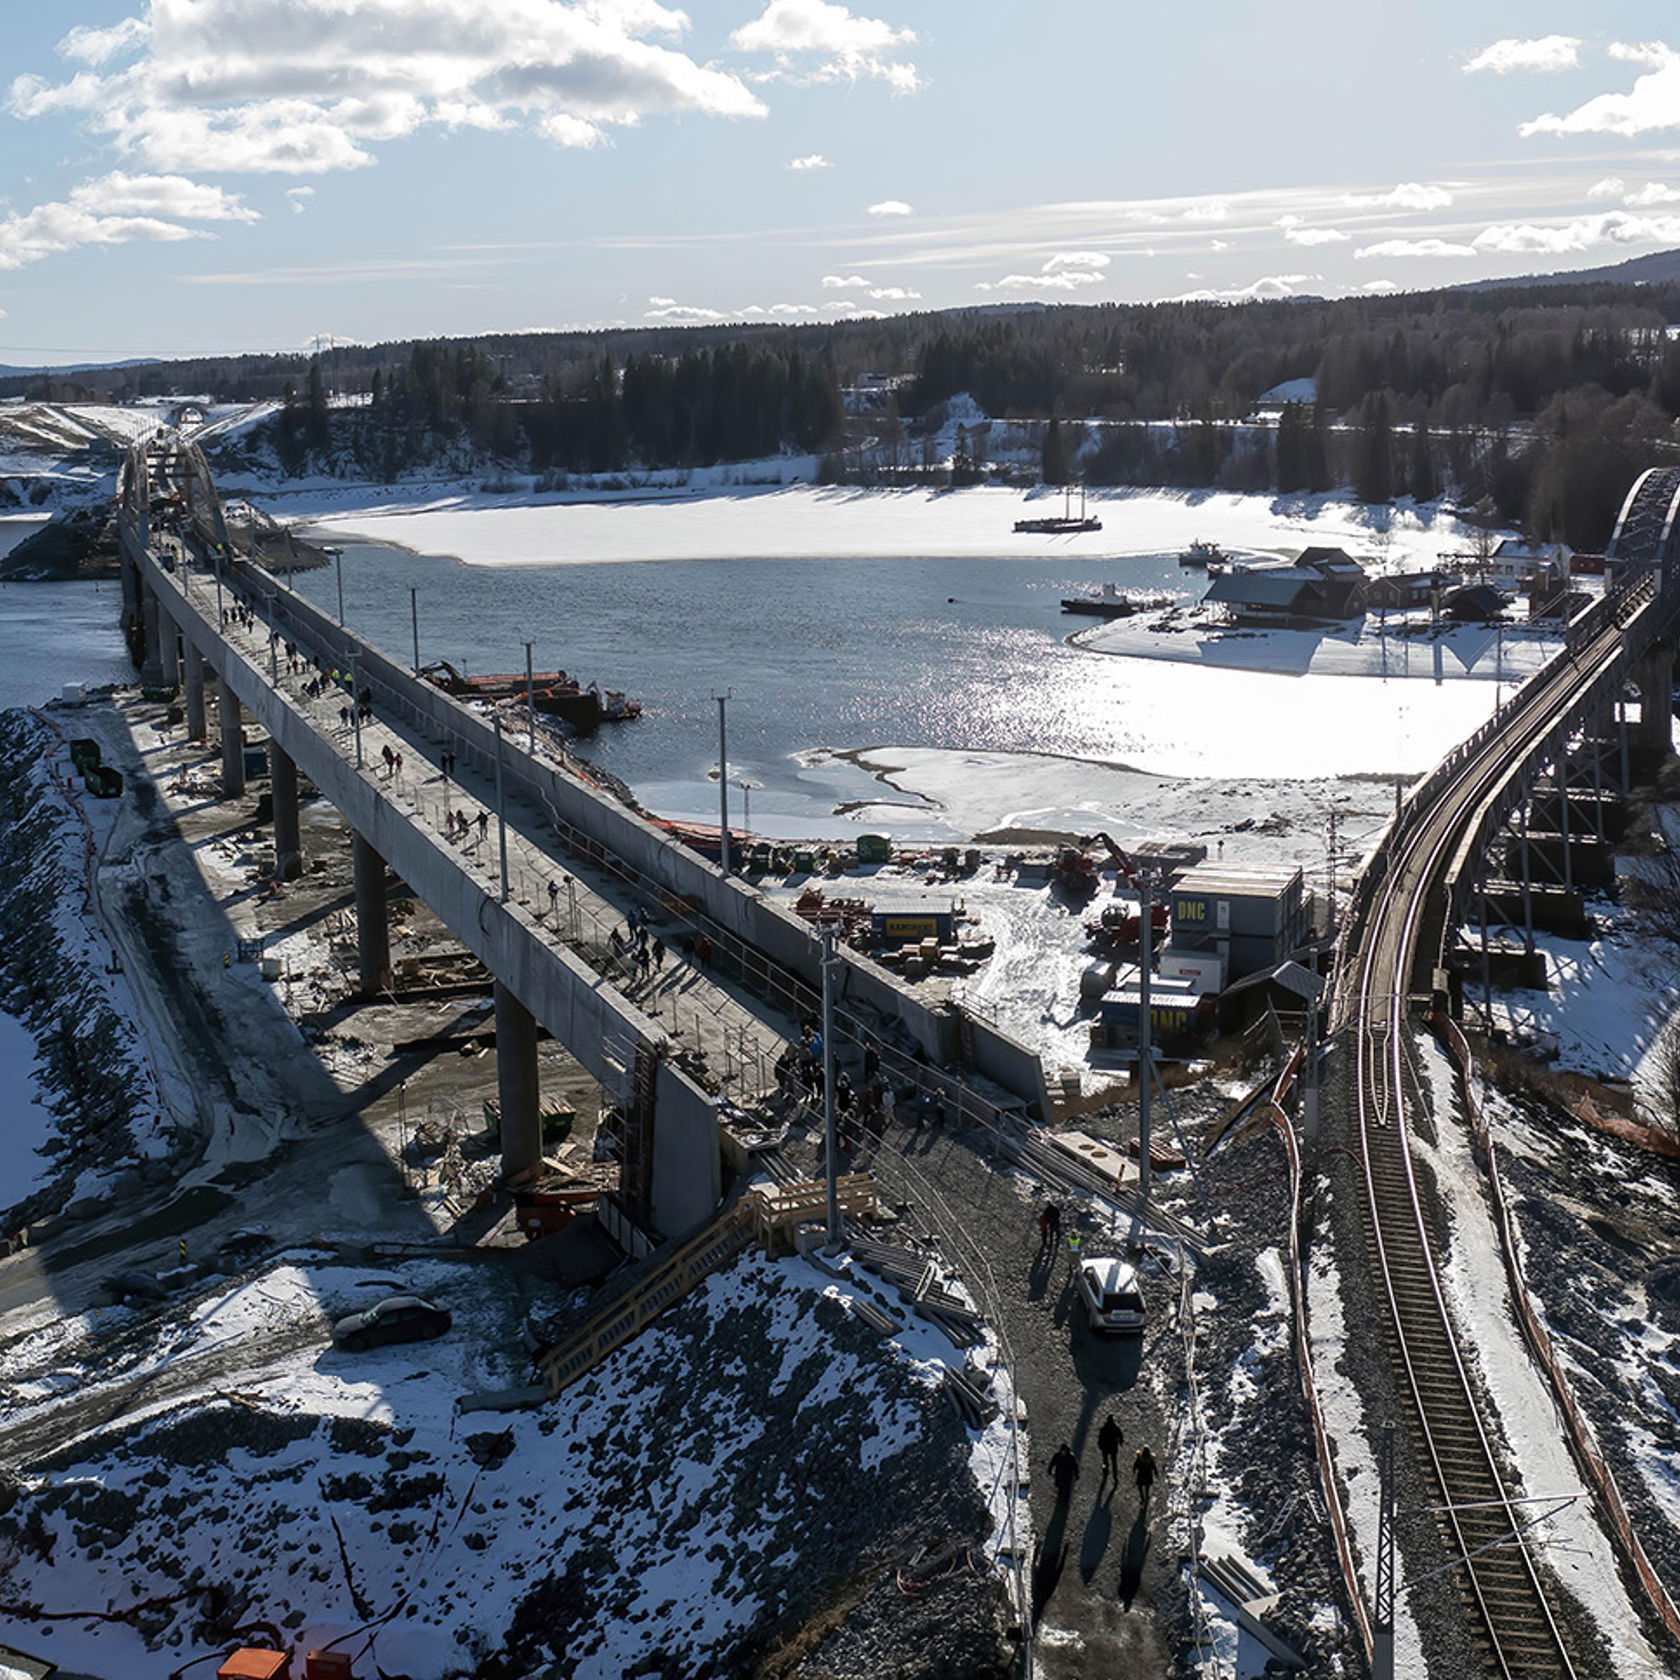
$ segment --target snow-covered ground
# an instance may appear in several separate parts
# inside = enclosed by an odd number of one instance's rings
[[[473,565],[548,565],[618,561],[884,556],[959,558],[1107,559],[1137,554],[1175,554],[1201,536],[1230,547],[1283,551],[1314,544],[1338,545],[1366,559],[1381,541],[1383,570],[1431,567],[1441,552],[1467,547],[1467,530],[1456,517],[1432,507],[1373,510],[1342,493],[1282,498],[1195,491],[1114,490],[1091,497],[1102,531],[1055,537],[1012,531],[1013,520],[1041,508],[1017,490],[987,486],[957,491],[820,488],[812,486],[722,488],[699,474],[683,489],[606,493],[592,490],[508,495],[461,489],[429,496],[400,487],[301,488],[261,497],[269,511],[290,521],[323,523],[340,533],[404,545],[419,552],[455,556]]]
[[[1515,686],[1542,666],[1563,645],[1558,632],[1473,624],[1449,624],[1432,631],[1427,614],[1370,616],[1318,629],[1240,629],[1221,622],[1215,608],[1148,613],[1112,622],[1076,636],[1076,644],[1094,651],[1135,658],[1186,661],[1210,667],[1441,683],[1468,677]]]
[[[788,1543],[823,1515],[814,1493],[842,1477],[863,1499],[889,1503],[904,1456],[950,1426],[936,1385],[961,1354],[920,1320],[883,1342],[853,1323],[846,1304],[859,1290],[798,1261],[740,1260],[553,1405],[536,1412],[458,1417],[454,1402],[466,1391],[523,1380],[519,1297],[494,1270],[419,1259],[389,1269],[349,1266],[321,1253],[292,1252],[256,1276],[212,1286],[168,1319],[138,1361],[101,1356],[102,1344],[123,1349],[131,1311],[61,1324],[11,1354],[13,1414],[23,1424],[71,1390],[95,1412],[105,1394],[129,1400],[117,1429],[97,1430],[24,1485],[6,1518],[6,1599],[103,1613],[214,1584],[313,1648],[379,1620],[357,1648],[382,1671],[423,1678],[470,1673],[512,1635],[534,1654],[559,1639],[577,1676],[617,1680],[655,1653],[694,1672],[725,1670],[734,1641],[805,1594],[797,1577],[810,1566]],[[218,1642],[194,1634],[197,1592],[125,1623],[0,1616],[5,1635],[70,1666],[159,1680]],[[325,1345],[329,1320],[399,1289],[432,1294],[452,1307],[456,1327],[440,1341],[349,1355]],[[997,1429],[969,1433],[971,1459],[994,1510],[1007,1452]],[[162,1406],[147,1398],[160,1373],[199,1365],[203,1379]]]

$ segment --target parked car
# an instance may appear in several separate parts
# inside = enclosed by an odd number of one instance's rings
[[[333,1327],[332,1338],[335,1346],[350,1351],[360,1351],[376,1346],[405,1342],[434,1339],[446,1333],[452,1327],[452,1316],[447,1310],[419,1297],[393,1296],[339,1320]]]
[[[1082,1260],[1079,1272],[1079,1291],[1085,1306],[1089,1325],[1093,1331],[1140,1335],[1147,1325],[1147,1308],[1137,1271],[1131,1264],[1116,1257],[1094,1257]]]

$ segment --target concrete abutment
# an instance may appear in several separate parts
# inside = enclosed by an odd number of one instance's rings
[[[230,685],[224,682],[218,684],[218,717],[220,738],[222,787],[225,797],[237,797],[245,792],[244,748],[240,701]]]

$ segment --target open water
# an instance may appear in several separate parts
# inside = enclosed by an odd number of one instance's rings
[[[40,704],[59,695],[67,681],[92,685],[133,680],[135,674],[120,632],[120,586],[115,580],[60,583],[0,583],[0,709]],[[0,518],[0,557],[4,555],[44,522],[38,518]]]
[[[835,805],[880,796],[880,783],[830,752],[891,746],[1041,755],[1066,761],[1073,792],[1082,762],[1124,765],[1165,774],[1244,778],[1422,770],[1478,719],[1481,702],[1418,683],[1219,669],[1188,663],[1118,658],[1069,645],[1067,636],[1098,621],[1061,612],[1060,598],[1113,582],[1126,589],[1179,592],[1206,587],[1164,554],[1108,559],[756,559],[485,567],[361,540],[343,543],[342,582],[346,620],[399,657],[412,658],[411,588],[418,592],[420,662],[445,658],[469,673],[522,672],[528,639],[537,671],[559,668],[642,699],[647,711],[638,722],[603,726],[583,749],[664,814],[716,820],[717,694],[726,692],[730,780],[750,783],[752,824],[777,833],[831,832]],[[336,610],[339,576],[330,568],[297,575],[295,585],[331,612]]]

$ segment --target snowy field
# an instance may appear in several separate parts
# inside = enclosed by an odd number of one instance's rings
[[[1385,570],[1432,566],[1441,551],[1466,548],[1469,538],[1460,521],[1431,507],[1375,511],[1342,495],[1277,498],[1209,492],[1122,490],[1098,493],[1090,499],[1105,528],[1098,532],[1057,537],[1013,532],[1014,519],[1044,513],[1046,503],[1005,487],[978,487],[961,491],[824,489],[808,485],[719,489],[709,486],[670,491],[501,496],[460,490],[427,498],[402,489],[314,489],[263,497],[268,511],[293,522],[322,522],[335,531],[487,566],[714,559],[880,557],[1102,559],[1177,552],[1199,537],[1230,547],[1281,551],[1313,544],[1338,545],[1368,559],[1381,531]]]

